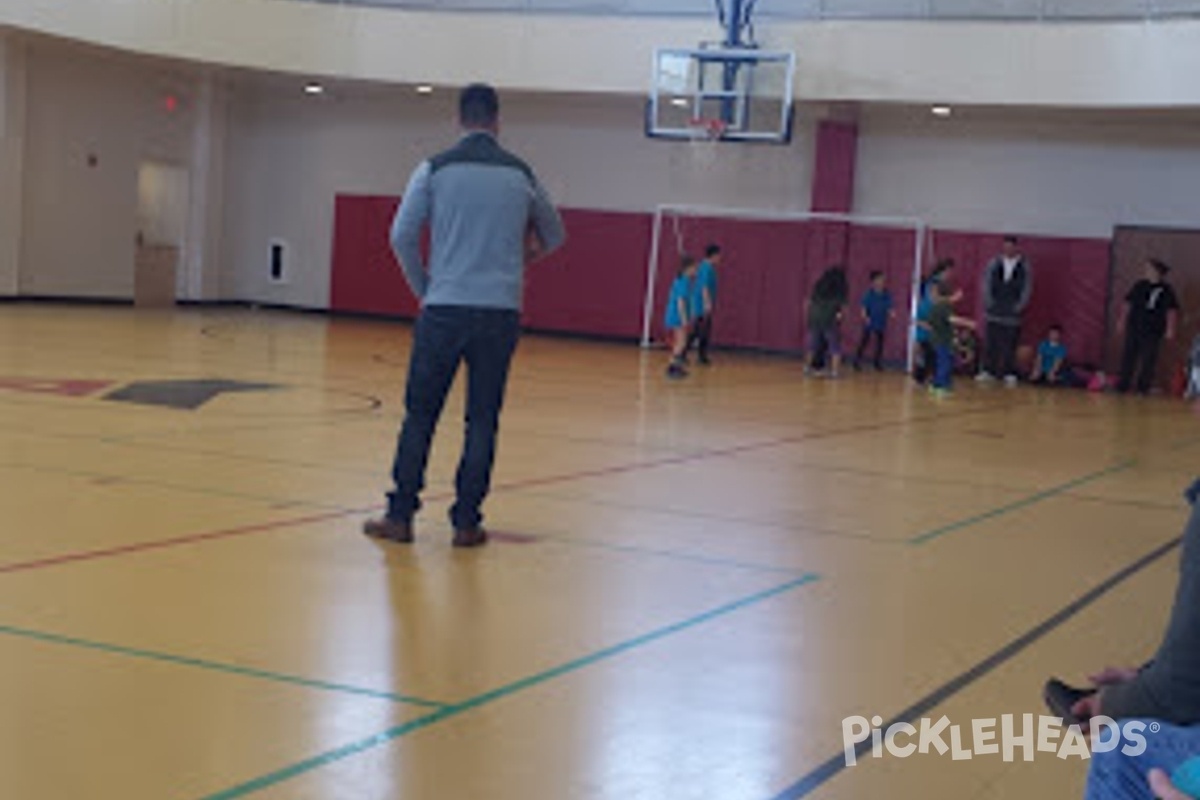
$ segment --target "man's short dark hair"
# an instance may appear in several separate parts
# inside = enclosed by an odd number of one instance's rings
[[[873,282],[879,278],[884,276],[884,272],[880,270],[872,270],[869,275],[869,281]]]
[[[1053,323],[1048,328],[1048,332],[1056,332],[1062,335],[1063,331],[1063,326],[1058,323]]]
[[[499,115],[499,100],[496,90],[488,84],[472,84],[463,89],[460,95],[459,101],[460,123],[467,128],[487,128],[495,125]]]
[[[1166,277],[1171,270],[1170,266],[1161,260],[1156,258],[1152,258],[1147,261],[1153,269],[1158,273],[1160,277]]]
[[[1019,238],[1015,235],[1006,235],[1003,240],[1005,244],[1010,244],[1015,245],[1019,244]]]
[[[706,258],[711,258],[718,255],[722,252],[722,248],[718,245],[714,243],[707,246],[705,253]]]

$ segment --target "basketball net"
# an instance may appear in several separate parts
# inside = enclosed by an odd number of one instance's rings
[[[714,164],[717,158],[718,147],[728,129],[728,124],[719,118],[692,118],[688,125],[694,167],[705,169]]]

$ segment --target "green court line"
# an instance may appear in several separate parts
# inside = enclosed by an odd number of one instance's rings
[[[376,734],[325,752],[219,792],[206,796],[201,800],[235,800],[398,739],[442,721],[458,716],[547,682],[673,635],[789,592],[819,580],[820,576],[812,573],[695,615],[682,621],[668,625],[518,680]]]
[[[951,533],[970,527],[987,520],[1006,515],[1014,511],[1032,506],[1104,477],[1130,469],[1137,463],[1136,459],[1126,459],[1102,469],[1035,493],[1001,506],[914,536],[908,540],[910,545],[920,546]]]
[[[0,634],[43,642],[86,649],[94,651],[196,668],[205,670],[342,693],[356,695],[429,708],[445,709],[447,704],[404,695],[280,673],[254,668],[94,641],[48,632],[10,626],[0,625]]]

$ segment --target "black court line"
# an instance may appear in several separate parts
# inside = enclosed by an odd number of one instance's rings
[[[1042,622],[886,721],[881,727],[885,730],[891,725],[903,722],[912,723],[931,710],[995,670],[1059,627],[1118,586],[1177,548],[1182,541],[1182,537],[1177,537],[1151,551],[1114,574]],[[845,754],[840,752],[819,765],[783,791],[773,796],[772,800],[797,800],[805,797],[838,775],[846,768]],[[856,755],[861,756],[871,749],[872,743],[869,739],[855,747]]]

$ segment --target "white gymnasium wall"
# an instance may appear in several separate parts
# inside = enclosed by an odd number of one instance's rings
[[[312,98],[302,95],[295,81],[244,82],[233,90],[228,137],[222,290],[225,297],[315,307],[328,306],[334,199],[336,193],[400,194],[418,161],[455,141],[453,94],[443,91],[428,99],[401,89],[332,90],[329,97]],[[640,97],[513,94],[503,97],[503,139],[509,147],[529,160],[559,204],[579,208],[646,211],[666,202],[804,210],[808,207],[811,184],[811,122],[802,122],[792,147],[720,145],[711,164],[689,144],[646,140],[643,131],[643,102]],[[289,244],[291,281],[273,286],[267,278],[268,242],[280,238]]]
[[[651,55],[655,46],[689,46],[720,35],[715,20],[621,15],[598,16],[410,11],[347,4],[269,0],[0,0],[0,24],[153,54],[242,67],[380,80],[453,84],[484,77],[506,88],[540,91],[639,92],[646,87]],[[759,31],[770,46],[791,49],[800,56],[797,94],[805,99],[1139,107],[1200,105],[1200,82],[1190,78],[1200,70],[1200,21],[1015,23],[965,21],[843,22],[764,22]]]
[[[855,211],[862,214],[920,216],[943,228],[1105,237],[1116,223],[1200,226],[1200,112],[1138,113],[960,109],[951,120],[935,120],[922,109],[873,106],[862,111]],[[403,88],[335,84],[326,98],[305,97],[295,79],[236,75],[217,82],[209,153],[207,202],[193,214],[206,225],[204,262],[220,262],[220,270],[204,270],[198,296],[327,307],[335,196],[338,192],[399,194],[418,160],[454,140],[452,92],[422,98]],[[0,228],[0,293],[124,297],[131,295],[138,163],[148,157],[182,163],[198,160],[191,103],[177,117],[162,114],[161,97],[167,87],[193,86],[197,76],[156,62],[37,41],[16,51],[6,44],[0,190]],[[689,145],[647,141],[641,132],[641,98],[507,93],[504,140],[530,159],[560,203],[572,207],[645,211],[662,202],[804,210],[810,195],[812,122],[806,117],[791,148],[722,146],[710,168]],[[274,237],[291,245],[291,281],[279,287],[267,281],[267,246]],[[19,287],[10,256],[20,248]],[[100,160],[93,170],[85,161],[91,152]]]
[[[1137,113],[1131,115],[962,109],[950,120],[937,120],[923,110],[877,108],[866,111],[861,122],[855,211],[870,214],[901,214],[921,217],[938,227],[975,231],[1010,231],[1107,238],[1117,223],[1200,228],[1200,115]]]
[[[159,64],[39,42],[27,48],[23,180],[23,220],[19,290],[25,295],[131,298],[137,215],[138,165],[145,159],[188,164],[192,113],[187,104],[174,115],[163,111],[163,94],[187,85],[189,79]],[[89,166],[88,155],[96,156],[96,166]]]
[[[18,276],[21,253],[24,157],[25,102],[25,47],[8,37],[0,37],[0,296],[12,296],[18,294]]]

